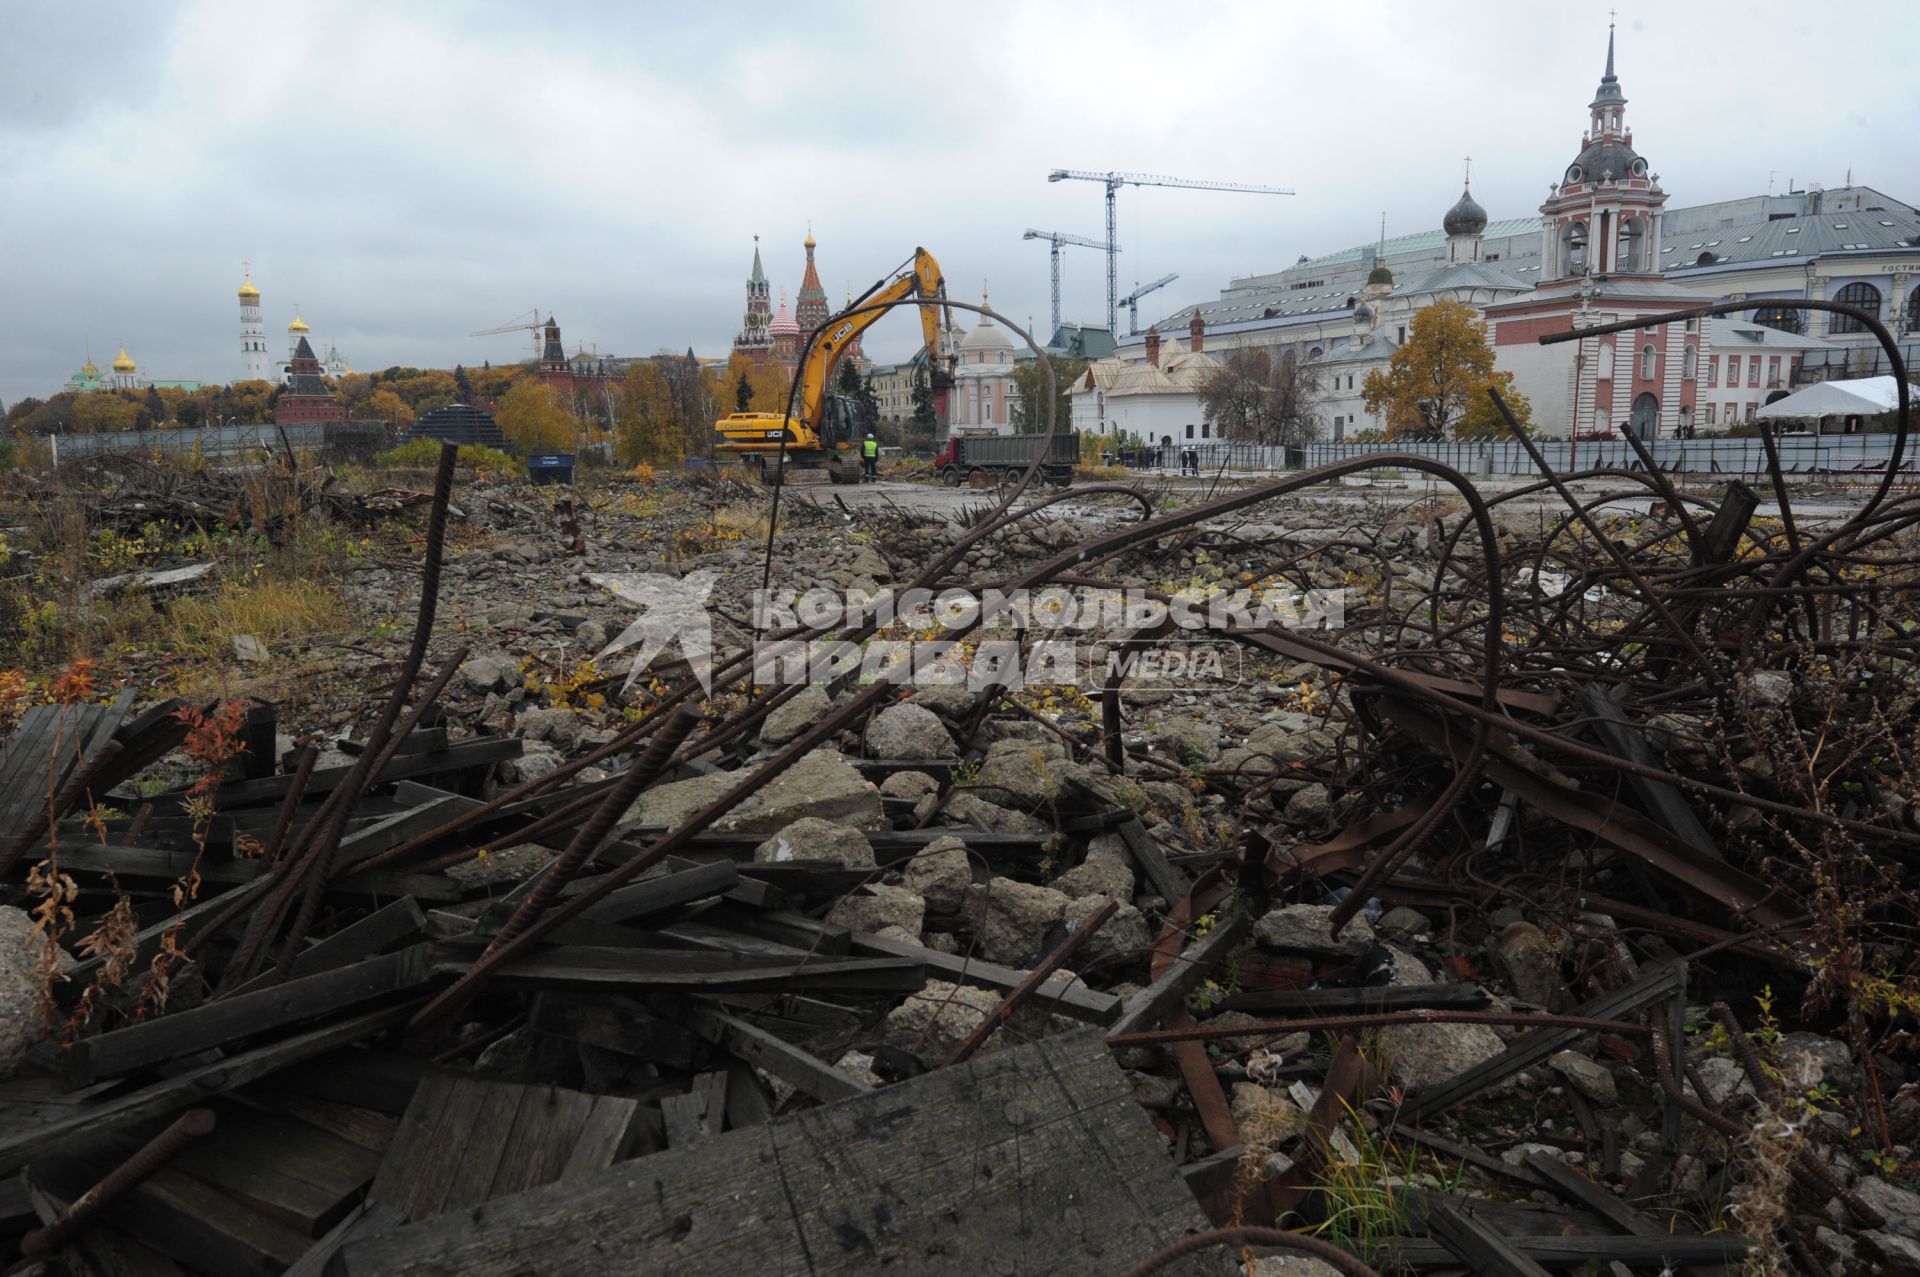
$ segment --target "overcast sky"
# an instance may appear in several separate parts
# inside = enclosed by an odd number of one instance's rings
[[[0,400],[53,393],[91,350],[103,368],[121,342],[151,376],[228,382],[240,373],[235,290],[250,260],[275,349],[295,308],[358,369],[511,361],[527,353],[513,336],[468,337],[534,308],[555,311],[568,341],[627,356],[668,348],[723,355],[739,324],[755,233],[777,292],[798,289],[809,220],[831,299],[875,281],[923,244],[940,258],[953,294],[1047,323],[1047,246],[1020,239],[1026,226],[1101,236],[1101,187],[1044,180],[1052,167],[1149,172],[1292,187],[1294,198],[1127,187],[1120,195],[1121,286],[1179,272],[1141,319],[1214,294],[1228,279],[1372,239],[1382,209],[1391,235],[1437,226],[1471,153],[1476,194],[1494,219],[1531,214],[1577,148],[1606,48],[1606,4],[1058,4],[498,4],[14,3],[0,21]],[[1920,84],[1909,4],[1815,5],[1742,0],[1622,10],[1617,63],[1638,145],[1679,205],[1853,177],[1906,201],[1920,200]],[[1098,253],[1067,249],[1065,317],[1099,323],[1105,285]],[[892,316],[868,337],[868,353],[887,360],[910,352],[916,326]]]

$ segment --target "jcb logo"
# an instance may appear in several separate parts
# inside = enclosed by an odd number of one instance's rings
[[[853,326],[851,321],[845,321],[832,337],[833,342],[838,343],[845,339],[852,332]]]

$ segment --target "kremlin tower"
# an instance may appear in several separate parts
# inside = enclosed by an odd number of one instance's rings
[[[243,362],[241,378],[247,380],[271,380],[272,372],[266,350],[260,291],[251,281],[250,272],[243,267],[243,282],[238,291],[240,310],[242,352]]]
[[[290,366],[288,382],[275,407],[275,423],[282,425],[345,420],[346,409],[332,394],[324,381],[320,365],[306,337],[302,335],[297,338]]]
[[[769,282],[764,273],[759,247],[759,236],[754,235],[755,245],[751,273],[746,285],[747,303],[742,328],[733,342],[734,353],[746,355],[756,367],[764,367],[772,354],[772,340],[768,330],[772,318]]]
[[[806,262],[802,284],[796,300],[794,315],[803,342],[829,319],[829,305],[814,259],[816,242],[810,229],[804,243]]]

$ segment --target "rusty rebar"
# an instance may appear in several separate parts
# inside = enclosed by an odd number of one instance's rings
[[[1379,1277],[1378,1271],[1351,1253],[1311,1235],[1260,1226],[1236,1226],[1191,1234],[1163,1248],[1123,1273],[1121,1277],[1150,1277],[1183,1258],[1216,1246],[1241,1247],[1266,1247],[1300,1252],[1323,1262],[1349,1277]]]
[[[684,704],[656,735],[647,752],[624,773],[560,857],[470,968],[413,1016],[408,1028],[417,1032],[451,1016],[475,996],[492,968],[488,958],[516,951],[532,927],[536,926],[572,875],[597,851],[644,788],[660,774],[675,748],[701,719],[700,711]]]
[[[942,1063],[942,1067],[950,1067],[970,1059],[1034,992],[1096,933],[1120,909],[1119,901],[1109,898],[1098,907],[1057,947],[1038,964],[995,1006]]]
[[[23,1255],[37,1260],[52,1255],[89,1225],[107,1207],[160,1170],[191,1141],[212,1131],[218,1119],[211,1109],[193,1109],[185,1113],[79,1197],[60,1216],[43,1227],[25,1234],[20,1244]]]
[[[532,921],[544,912],[598,849],[641,792],[664,772],[673,753],[702,719],[699,711],[684,704],[651,739],[646,750],[633,762],[600,803],[596,811],[490,941],[489,948],[512,942]]]

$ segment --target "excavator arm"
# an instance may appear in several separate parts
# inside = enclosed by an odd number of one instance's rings
[[[806,355],[799,372],[800,387],[793,417],[817,432],[822,422],[835,368],[848,345],[889,311],[863,308],[918,297],[924,341],[936,390],[945,390],[953,381],[940,338],[952,319],[945,304],[944,281],[937,261],[925,248],[917,248],[907,269],[890,281],[872,287],[841,314],[830,318]]]
[[[953,384],[951,361],[943,349],[943,337],[951,325],[950,307],[945,304],[944,281],[937,261],[923,248],[917,248],[907,268],[892,279],[876,284],[841,313],[828,319],[806,353],[799,369],[792,415],[765,412],[733,413],[716,422],[717,452],[742,457],[764,476],[776,456],[798,470],[825,469],[834,482],[852,482],[858,479],[857,463],[847,469],[855,441],[847,405],[836,406],[831,394],[833,375],[847,346],[888,311],[886,303],[917,299],[933,389],[941,400]]]

